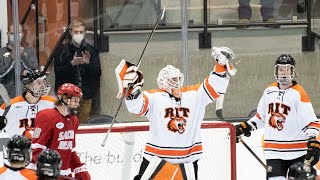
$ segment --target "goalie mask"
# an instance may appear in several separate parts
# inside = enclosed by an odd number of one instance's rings
[[[58,98],[60,102],[64,105],[66,114],[76,115],[77,113],[77,109],[80,105],[80,102],[83,94],[81,89],[75,85],[74,85],[70,83],[66,83],[62,85],[61,85],[58,90],[57,93]]]
[[[4,154],[4,158],[8,160],[10,163],[11,164],[24,163],[24,165],[23,167],[27,166],[30,162],[31,158],[31,141],[27,138],[24,136],[14,135],[8,142],[6,147],[3,149],[5,149]]]
[[[179,90],[178,94],[181,96],[181,92],[180,91],[183,85],[184,80],[184,76],[180,71],[180,70],[171,65],[167,65],[167,66],[160,70],[157,80],[158,88],[164,90],[170,94],[175,96],[176,97],[177,95],[175,95],[175,90]],[[180,98],[179,96],[178,98]]]
[[[288,171],[288,180],[316,180],[316,170],[312,167],[310,167],[310,170],[306,170],[304,167],[304,164],[301,162],[297,162],[290,166],[290,167]]]
[[[61,158],[57,151],[49,149],[44,149],[38,157],[37,168],[37,175],[40,177],[58,177],[60,174],[61,162],[62,164]]]
[[[21,81],[24,85],[27,91],[28,92],[29,92],[35,97],[40,97],[44,96],[48,94],[50,90],[50,86],[45,75],[44,76],[38,68],[30,68],[23,71],[22,72],[20,76]]]
[[[295,61],[291,55],[287,54],[281,54],[277,59],[274,68],[274,75],[278,83],[284,86],[285,86],[292,82],[295,77]]]

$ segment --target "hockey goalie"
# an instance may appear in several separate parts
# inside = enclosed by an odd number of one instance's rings
[[[235,58],[233,51],[226,47],[212,47],[213,67],[213,71],[206,77],[201,85],[183,87],[184,76],[179,69],[171,65],[166,66],[160,70],[157,80],[159,90],[151,91],[144,91],[141,89],[144,83],[143,73],[135,65],[123,60],[119,64],[115,71],[119,87],[118,98],[125,96],[125,103],[129,112],[146,117],[150,122],[150,140],[146,143],[143,160],[140,167],[139,173],[135,176],[134,180],[143,179],[198,179],[198,161],[202,155],[202,141],[200,135],[200,127],[205,114],[205,107],[226,93],[230,78],[229,74],[235,76],[236,70],[230,60]]]

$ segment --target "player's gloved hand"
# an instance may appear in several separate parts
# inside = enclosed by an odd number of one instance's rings
[[[305,164],[307,163],[308,165],[313,166],[319,161],[320,149],[320,145],[319,141],[315,140],[315,138],[312,138],[311,140],[310,138],[307,144],[308,150],[307,148],[307,153],[305,157]]]
[[[228,71],[230,75],[235,75],[236,71],[236,70],[229,60],[234,59],[235,59],[235,55],[231,49],[227,47],[213,47],[212,50],[211,56],[216,60],[216,64],[214,68],[214,72],[217,74],[224,76],[225,76],[226,72]]]
[[[4,116],[0,116],[0,130],[1,130],[5,127],[7,123],[7,120]]]
[[[236,130],[236,136],[237,140],[236,138],[237,142],[236,140],[237,144],[239,142],[239,138],[242,134],[247,137],[251,136],[252,126],[250,125],[246,122],[240,122],[242,123],[238,124],[235,126]],[[256,125],[254,124],[256,123],[252,122],[253,125]]]
[[[143,75],[141,71],[140,72],[136,66],[130,66],[126,71],[126,73],[122,82],[124,88],[130,88],[126,96],[134,95],[140,91],[142,86],[143,86],[144,82]]]
[[[81,165],[83,166],[74,169],[75,178],[81,180],[91,180],[90,174],[89,173],[87,169],[85,164]]]

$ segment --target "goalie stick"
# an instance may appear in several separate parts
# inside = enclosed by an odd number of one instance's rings
[[[104,147],[106,143],[108,137],[112,129],[114,123],[122,105],[125,95],[127,94],[129,90],[133,85],[131,84],[129,84],[129,86],[122,95],[120,99],[120,102],[116,111],[112,119],[112,121],[109,128],[108,129],[104,139],[103,140],[101,144],[102,147]],[[141,63],[142,58],[147,47],[154,33],[154,32],[158,25],[159,21],[163,19],[165,11],[165,5],[164,7],[160,14],[159,15],[157,20],[146,43],[143,50],[137,63],[137,69],[138,69]]]
[[[6,107],[4,113],[1,115],[5,117],[10,109],[11,105],[10,98],[10,96],[9,96],[7,91],[3,84],[0,84],[0,95],[5,103],[6,105]]]
[[[265,168],[267,172],[271,172],[272,170],[272,166],[268,166],[255,154],[257,153],[254,153],[252,149],[243,141],[241,137],[239,137],[239,142],[241,142],[250,153],[254,156],[256,160],[258,160],[261,165]]]

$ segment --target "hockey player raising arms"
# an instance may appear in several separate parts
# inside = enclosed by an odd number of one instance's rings
[[[79,124],[79,119],[75,116],[77,107],[79,107],[82,96],[82,92],[80,88],[74,85],[69,83],[65,83],[59,87],[57,92],[58,100],[56,103],[56,107],[51,109],[46,109],[38,113],[35,120],[35,126],[34,133],[31,146],[33,150],[32,155],[32,160],[30,164],[30,168],[36,169],[37,158],[41,151],[47,148],[57,151],[61,156],[62,162],[60,173],[63,176],[71,176],[74,172],[75,178],[83,180],[90,180],[90,176],[88,172],[85,164],[81,162],[75,150],[75,137]]]
[[[21,80],[26,90],[22,95],[16,97],[11,100],[11,106],[4,118],[3,114],[4,114],[6,107],[4,103],[0,109],[0,118],[1,124],[5,127],[0,127],[2,129],[11,137],[14,135],[24,135],[30,139],[32,138],[32,132],[34,125],[34,120],[38,112],[44,109],[54,107],[55,98],[47,95],[50,90],[50,86],[47,81],[46,76],[42,74],[40,70],[36,68],[23,70],[21,76]]]
[[[129,93],[126,96],[125,103],[129,112],[142,116],[147,117],[150,122],[150,139],[147,143],[145,148],[144,157],[138,174],[135,179],[151,179],[155,178],[162,179],[166,179],[174,177],[180,179],[198,179],[197,175],[198,167],[197,163],[202,154],[202,141],[200,135],[200,127],[205,114],[205,107],[226,92],[229,81],[228,70],[230,74],[234,75],[236,71],[229,60],[236,57],[230,48],[225,47],[215,48],[214,46],[212,54],[215,60],[215,65],[212,72],[207,76],[201,85],[187,88],[183,88],[184,76],[179,69],[169,65],[160,70],[157,80],[159,90],[151,92],[141,90],[143,83],[143,79],[142,72],[138,71],[136,66],[123,60],[116,69],[116,73],[119,86],[119,92],[118,96],[120,98],[125,88],[130,87]],[[160,164],[166,164],[159,171],[155,168]],[[179,171],[175,171],[178,167]]]
[[[257,110],[257,114],[247,122],[243,122],[236,126],[236,133],[238,137],[243,134],[246,136],[250,136],[252,131],[257,129],[264,128],[264,149],[267,166],[272,166],[272,171],[267,173],[267,179],[272,180],[285,180],[288,169],[293,164],[299,161],[312,166],[318,162],[319,158],[319,151],[320,143],[315,139],[319,133],[319,124],[316,117],[309,97],[301,85],[300,85],[294,80],[295,76],[295,61],[293,57],[288,54],[283,54],[277,58],[274,69],[274,74],[276,81],[266,88],[258,104]]]

